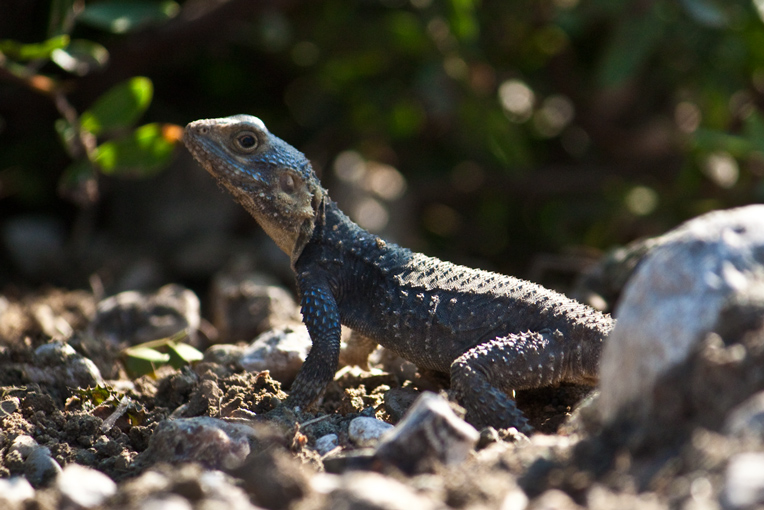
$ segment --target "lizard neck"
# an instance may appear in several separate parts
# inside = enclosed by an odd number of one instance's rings
[[[409,250],[401,248],[394,244],[386,242],[376,235],[372,234],[355,223],[341,211],[335,202],[325,195],[323,199],[317,215],[311,239],[299,259],[296,267],[319,260],[326,262],[331,260],[348,270],[348,264],[359,263],[387,269],[394,267],[400,258],[410,253]]]

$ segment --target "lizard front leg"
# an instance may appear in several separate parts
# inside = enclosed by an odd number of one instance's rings
[[[339,312],[335,298],[326,280],[303,273],[297,276],[301,297],[301,312],[312,341],[312,347],[292,386],[286,404],[291,407],[298,407],[304,410],[319,397],[336,373],[339,359],[341,329]]]

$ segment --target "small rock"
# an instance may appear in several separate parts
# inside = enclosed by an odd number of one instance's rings
[[[394,422],[400,421],[412,405],[421,394],[421,392],[410,388],[393,388],[385,393],[384,398],[384,403],[385,409]]]
[[[764,271],[764,205],[753,205],[732,210],[712,212],[689,221],[665,236],[665,240],[646,256],[627,285],[616,311],[618,322],[605,344],[601,365],[601,407],[606,421],[614,418],[621,409],[629,409],[631,413],[641,414],[651,407],[652,401],[643,397],[651,394],[656,380],[670,368],[685,360],[693,349],[714,327],[725,304],[734,295],[743,292],[761,278]]]
[[[26,459],[34,450],[40,448],[37,442],[31,436],[27,435],[18,435],[14,440],[9,449],[9,453],[18,452],[22,459]]]
[[[140,463],[168,462],[172,463],[189,462],[198,462],[212,469],[234,469],[242,464],[250,452],[250,442],[256,439],[256,431],[246,424],[232,423],[209,417],[196,417],[162,421],[150,439],[148,449],[139,456]]]
[[[17,397],[10,397],[0,402],[0,419],[4,418],[11,415],[17,411],[21,402]]]
[[[764,504],[764,453],[759,452],[755,453],[746,452],[735,455],[731,458],[727,467],[724,486],[721,496],[725,508],[734,509],[745,509]]]
[[[34,383],[59,384],[73,388],[95,386],[104,382],[98,367],[89,359],[76,352],[70,345],[57,341],[39,346],[35,351],[34,365],[24,365],[25,376]]]
[[[257,505],[273,510],[286,510],[294,507],[296,503],[305,497],[309,491],[308,476],[310,472],[307,466],[299,462],[292,453],[283,448],[270,445],[249,457],[244,465],[231,473],[241,481],[241,487],[250,494]]]
[[[764,440],[764,391],[754,395],[744,402],[731,410],[728,415],[722,429],[726,434],[737,437],[755,437]]]
[[[420,396],[400,423],[380,443],[376,453],[377,457],[396,465],[405,472],[412,473],[431,471],[435,463],[452,464],[462,462],[474,448],[479,438],[479,432],[457,416],[444,398],[437,394],[426,392]]]
[[[107,506],[110,508],[152,510],[190,510],[194,508],[201,510],[223,509],[228,510],[262,510],[251,504],[246,493],[236,485],[231,477],[218,470],[206,470],[195,464],[186,464],[178,466],[171,466],[164,464],[148,470],[138,477],[121,484],[117,498],[123,504]]]
[[[247,347],[238,363],[241,368],[247,371],[256,372],[269,370],[272,377],[286,385],[290,385],[294,380],[306,357],[312,345],[307,329],[303,326],[271,330],[262,334],[254,340],[252,344]]]
[[[117,491],[117,485],[106,475],[93,469],[75,464],[69,464],[59,473],[56,479],[56,486],[66,502],[74,508],[92,508],[102,504]]]
[[[574,502],[572,498],[562,491],[555,489],[551,489],[546,491],[533,501],[532,505],[529,507],[533,510],[577,510],[582,508]]]
[[[289,291],[265,276],[250,273],[239,276],[226,274],[217,276],[213,281],[212,292],[212,321],[220,335],[219,340],[223,342],[248,341],[258,335],[271,329],[293,323],[299,323],[300,319],[298,307]]]
[[[224,366],[234,365],[238,364],[244,353],[244,347],[232,344],[216,344],[209,347],[204,353],[204,361],[218,364]]]
[[[89,328],[89,333],[93,338],[119,346],[132,345],[168,337],[184,330],[188,331],[190,342],[194,343],[201,322],[199,298],[192,291],[176,284],[169,284],[161,288],[155,293],[147,293],[135,291],[126,291],[105,299],[98,303],[96,315]]]
[[[357,446],[362,447],[368,447],[376,445],[384,433],[394,428],[393,426],[378,419],[367,417],[357,417],[350,422],[348,432],[349,439]]]
[[[40,487],[46,484],[57,476],[62,470],[59,464],[50,455],[50,450],[45,447],[39,446],[26,457],[24,464],[24,474],[28,481],[35,487]]]
[[[0,478],[0,503],[4,503],[9,505],[13,508],[22,508],[21,504],[25,501],[34,498],[36,492],[25,477]]]
[[[328,481],[335,483],[335,488],[331,489],[331,484],[324,479],[324,490],[329,490],[326,508],[336,509],[341,508],[345,509],[384,510],[431,510],[445,508],[445,506],[416,492],[411,488],[392,478],[377,473],[369,472],[352,471]]]
[[[315,448],[318,453],[323,456],[330,452],[339,446],[338,441],[338,436],[335,434],[326,434],[316,440],[315,444]]]
[[[499,510],[526,510],[529,500],[524,491],[520,488],[515,486],[504,496]]]

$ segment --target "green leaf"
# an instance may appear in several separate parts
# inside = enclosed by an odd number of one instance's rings
[[[49,58],[54,50],[65,48],[69,43],[70,40],[68,35],[60,35],[39,43],[26,44],[13,40],[4,40],[0,41],[0,52],[13,59],[24,61]]]
[[[153,87],[151,80],[145,77],[134,77],[129,80],[117,85],[98,98],[91,108],[82,113],[80,117],[80,123],[82,128],[97,135],[110,130],[130,127],[147,109],[152,99]]]
[[[106,66],[109,56],[108,50],[104,46],[92,41],[79,39],[72,41],[66,48],[54,50],[51,55],[51,59],[64,70],[82,76],[87,74],[92,71],[102,69]]]
[[[168,163],[172,156],[174,148],[180,139],[180,134],[182,130],[179,126],[163,124],[148,124],[138,128],[128,136],[105,142],[97,147],[95,161],[104,174],[145,177],[154,173]]]
[[[168,342],[167,345],[170,357],[170,364],[175,368],[179,369],[192,363],[192,362],[201,361],[204,357],[203,353],[188,344],[172,342]]]
[[[140,1],[108,0],[103,2],[88,4],[78,17],[78,21],[96,28],[115,33],[124,33],[137,30],[152,24],[160,23],[168,20],[177,15],[180,9],[179,5],[173,1],[163,1],[159,2],[147,1]]]
[[[137,346],[126,348],[123,352],[123,356],[126,370],[133,376],[138,376],[150,374],[154,372],[159,367],[166,364],[170,361],[170,355],[153,349],[141,346]]]

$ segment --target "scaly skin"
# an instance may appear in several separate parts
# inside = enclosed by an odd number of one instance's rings
[[[305,407],[313,404],[336,373],[340,348],[340,324],[346,325],[416,364],[419,368],[450,374],[452,387],[460,403],[467,409],[467,420],[476,426],[513,427],[529,431],[526,419],[506,393],[512,390],[554,385],[564,382],[595,385],[603,342],[615,324],[611,317],[538,285],[512,277],[455,265],[388,243],[362,229],[341,212],[323,188],[304,155],[269,132],[258,118],[243,115],[196,121],[187,126],[184,141],[193,155],[250,213],[291,259],[300,293],[303,318],[314,344],[292,387],[287,405]]]

